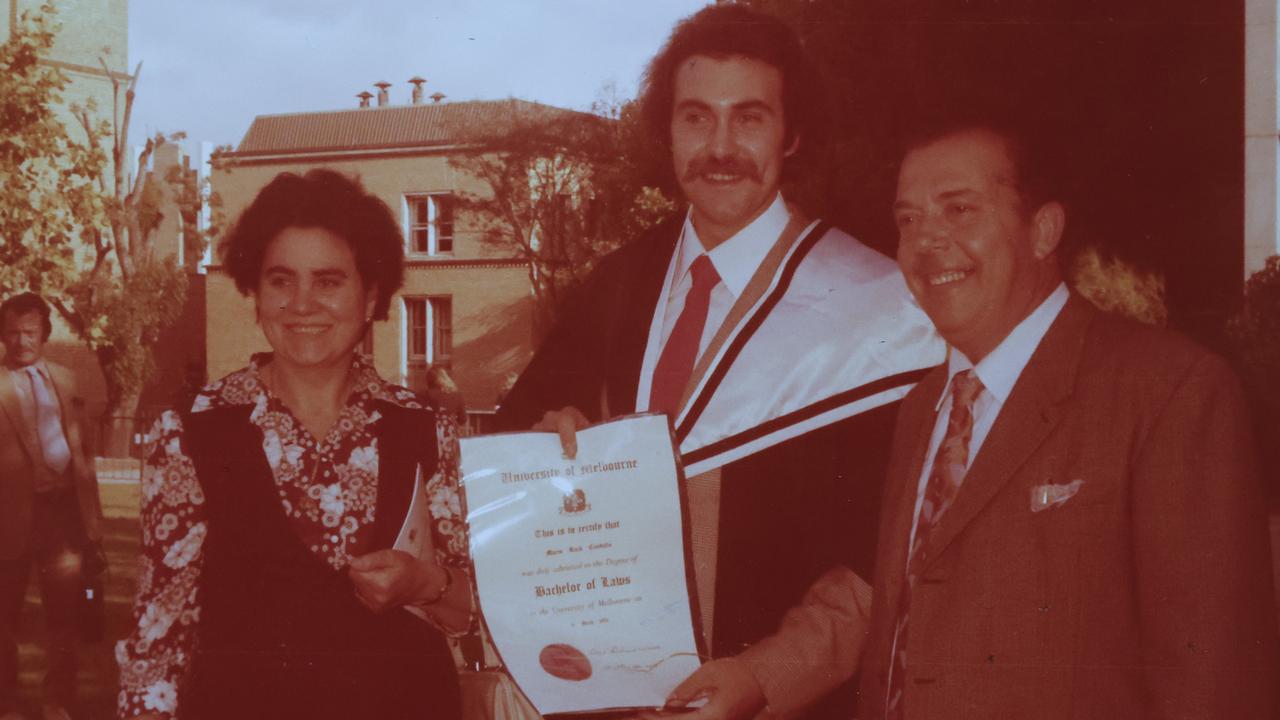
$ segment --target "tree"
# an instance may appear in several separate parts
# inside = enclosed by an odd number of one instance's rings
[[[1271,479],[1272,500],[1280,501],[1280,255],[1273,255],[1267,259],[1264,267],[1246,281],[1243,305],[1227,327],[1234,344],[1246,392],[1254,413],[1259,445],[1263,453],[1263,476]]]
[[[211,188],[208,177],[202,180],[195,169],[175,164],[166,171],[162,186],[151,175],[146,182],[158,191],[163,187],[179,216],[183,243],[183,268],[190,274],[198,271],[205,251],[211,240],[220,231],[221,215],[221,198]],[[211,225],[205,229],[201,227],[200,214],[205,208],[211,211]],[[156,203],[163,202],[163,197],[148,202]]]
[[[52,19],[53,7],[45,5],[37,13],[23,12],[8,41],[0,46],[0,240],[0,289],[8,291],[25,286],[37,291],[60,288],[60,280],[74,271],[72,236],[76,229],[69,201],[92,195],[91,178],[98,172],[106,157],[96,148],[73,142],[54,111],[68,80],[57,68],[39,63],[39,58],[52,47],[56,28]]]
[[[1158,274],[1142,272],[1120,258],[1106,258],[1096,246],[1089,246],[1075,255],[1068,274],[1071,286],[1103,311],[1122,315],[1145,323],[1163,327],[1169,318],[1164,298],[1164,278]]]
[[[78,125],[74,135],[54,115],[67,79],[57,68],[38,64],[38,58],[50,50],[56,30],[53,6],[45,4],[37,13],[23,13],[0,54],[0,84],[8,139],[0,148],[0,162],[6,179],[0,204],[6,289],[25,286],[42,293],[96,357],[108,391],[104,418],[115,427],[108,439],[108,452],[122,452],[127,446],[129,423],[116,420],[134,416],[143,387],[156,368],[152,350],[160,332],[181,317],[187,282],[185,273],[168,258],[158,256],[154,235],[161,216],[160,193],[145,171],[154,150],[171,139],[160,133],[148,139],[137,159],[138,173],[130,179],[127,172],[128,130],[141,64],[124,80],[101,62],[114,90],[110,119],[97,119],[97,108],[91,104],[71,108]]]
[[[634,144],[639,125],[630,106],[602,102],[596,109],[600,114],[581,113],[511,100],[514,111],[510,120],[481,130],[471,139],[472,149],[449,161],[457,170],[481,181],[484,191],[459,194],[458,206],[490,246],[526,262],[535,304],[535,334],[548,330],[565,295],[589,273],[597,259],[642,232],[674,209],[670,200],[656,187],[643,185],[643,178],[631,170],[629,145]]]

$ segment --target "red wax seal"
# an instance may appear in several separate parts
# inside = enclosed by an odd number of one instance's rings
[[[543,648],[539,656],[539,661],[544,670],[549,674],[555,677],[571,681],[581,681],[589,678],[592,673],[591,664],[587,656],[577,649],[567,644],[555,643]]]

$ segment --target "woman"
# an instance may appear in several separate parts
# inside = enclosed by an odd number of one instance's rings
[[[120,713],[124,717],[457,718],[460,714],[455,665],[440,631],[463,634],[472,624],[464,529],[458,492],[456,423],[411,392],[383,381],[356,348],[373,319],[386,319],[391,298],[403,281],[403,252],[399,230],[386,205],[335,171],[315,170],[304,175],[282,174],[265,187],[235,225],[226,245],[226,268],[240,291],[254,298],[258,322],[273,352],[254,356],[247,367],[203,388],[190,408],[165,414],[154,427],[143,478],[143,553],[134,612],[138,628],[116,648],[121,671]],[[432,530],[424,560],[391,548],[405,520],[419,470],[430,502]]]

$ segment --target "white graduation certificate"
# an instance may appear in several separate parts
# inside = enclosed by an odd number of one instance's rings
[[[666,416],[649,414],[615,420],[578,431],[578,457],[566,460],[556,433],[512,433],[463,439],[461,462],[476,583],[482,615],[506,670],[540,713],[662,706],[668,693],[699,666],[686,563],[677,460]]]

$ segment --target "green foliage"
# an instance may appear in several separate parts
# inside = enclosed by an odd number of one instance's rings
[[[1233,342],[1247,398],[1251,402],[1262,460],[1262,476],[1270,479],[1273,501],[1280,501],[1280,254],[1268,258],[1263,268],[1252,275],[1246,282],[1242,307],[1228,325],[1228,333]]]
[[[644,186],[631,161],[645,155],[632,146],[639,133],[634,111],[617,103],[601,103],[594,114],[577,113],[536,105],[516,106],[520,113],[514,122],[486,129],[473,138],[473,150],[449,161],[457,171],[481,181],[482,192],[459,194],[458,201],[468,228],[479,231],[487,244],[505,255],[527,261],[540,329],[548,328],[568,291],[584,279],[599,258],[640,234],[675,208],[658,188]]]
[[[41,292],[59,292],[74,269],[74,237],[78,215],[89,208],[76,207],[75,202],[95,206],[93,179],[105,167],[106,159],[99,147],[73,142],[54,112],[68,79],[57,67],[40,64],[37,59],[51,49],[57,29],[53,6],[45,4],[36,12],[22,12],[7,42],[0,46],[0,292],[7,294],[26,287]]]
[[[165,181],[169,195],[179,214],[182,228],[184,267],[188,272],[196,272],[206,249],[218,230],[217,225],[221,218],[221,199],[210,191],[208,178],[202,182],[194,169],[181,166],[172,166],[166,173]],[[212,210],[215,222],[208,230],[200,229],[199,213],[206,205]]]
[[[1076,256],[1068,273],[1070,284],[1097,307],[1105,311],[1125,316],[1148,324],[1163,326],[1167,324],[1168,314],[1164,298],[1164,278],[1156,274],[1142,272],[1118,258],[1105,258],[1096,247],[1087,247]]]
[[[1236,348],[1249,394],[1271,426],[1273,447],[1280,449],[1280,358],[1280,254],[1268,258],[1263,268],[1252,275],[1246,282],[1242,307],[1228,325],[1228,332]]]
[[[144,172],[130,182],[124,175],[129,123],[138,71],[122,87],[121,76],[103,65],[116,96],[109,119],[101,118],[95,105],[67,108],[78,124],[74,135],[56,116],[67,80],[56,68],[37,61],[51,50],[57,30],[54,7],[47,4],[34,13],[23,13],[0,52],[0,161],[0,261],[0,290],[7,294],[27,287],[44,295],[97,358],[108,388],[107,416],[133,413],[143,385],[156,369],[151,351],[161,331],[178,320],[188,284],[183,269],[156,255],[152,236],[161,219],[164,193],[157,182],[148,182]],[[147,140],[136,167],[146,168],[152,152],[169,139],[159,135]]]
[[[167,260],[146,259],[127,279],[108,276],[86,277],[70,286],[67,293],[75,317],[88,320],[76,330],[96,355],[105,375],[113,380],[108,385],[108,404],[139,394],[156,369],[152,348],[158,340],[160,332],[180,320],[189,279]]]
[[[1280,412],[1280,255],[1273,255],[1267,259],[1265,266],[1250,277],[1245,285],[1244,300],[1240,313],[1230,322],[1229,331],[1241,351],[1241,357],[1247,367],[1257,375],[1257,381],[1270,390],[1263,393],[1275,408]]]

